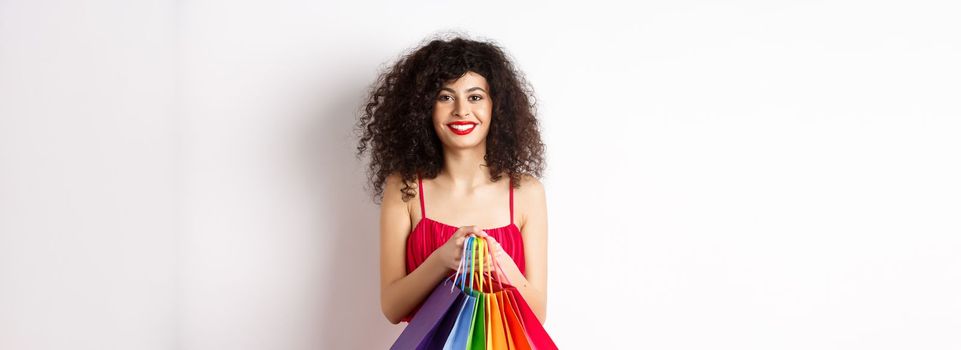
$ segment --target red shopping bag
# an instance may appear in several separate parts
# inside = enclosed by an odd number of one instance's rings
[[[501,271],[500,275],[495,273],[500,291],[496,293],[503,295],[501,299],[505,300],[507,305],[500,308],[501,312],[513,313],[515,320],[515,324],[510,324],[511,320],[508,320],[508,330],[510,333],[511,339],[518,348],[524,348],[528,346],[534,350],[549,349],[557,349],[557,347],[531,309],[515,286],[512,285],[500,266],[494,258],[492,265],[495,271]],[[503,283],[499,280],[504,279],[509,283]],[[494,283],[489,283],[490,287],[494,287]],[[525,339],[528,343],[524,344]],[[522,332],[519,328],[523,328]]]

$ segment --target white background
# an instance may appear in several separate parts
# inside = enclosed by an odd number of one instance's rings
[[[0,1],[0,349],[378,349],[388,347],[404,327],[388,323],[379,306],[378,209],[364,188],[364,164],[354,156],[353,126],[363,94],[380,69],[429,35],[451,29],[497,42],[508,50],[535,88],[548,155],[549,279],[547,331],[565,349],[961,349],[961,202],[961,7],[950,1],[681,1],[556,3],[356,1],[338,4],[309,1]]]

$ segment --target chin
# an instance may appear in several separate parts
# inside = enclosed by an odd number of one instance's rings
[[[481,144],[480,142],[474,143],[468,143],[459,142],[455,143],[449,143],[445,144],[448,148],[455,149],[469,149],[478,148],[482,145]]]
[[[444,142],[444,145],[449,148],[456,149],[468,149],[480,147],[484,143],[484,139],[482,137],[481,139],[471,140],[449,140],[446,142]]]

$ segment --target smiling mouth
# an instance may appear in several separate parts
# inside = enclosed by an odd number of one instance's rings
[[[465,122],[459,122],[447,124],[447,127],[454,133],[458,135],[467,135],[475,128],[477,124],[473,123]]]

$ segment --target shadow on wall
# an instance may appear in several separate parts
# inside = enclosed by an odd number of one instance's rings
[[[320,284],[312,287],[317,299],[306,304],[317,305],[316,309],[306,311],[316,332],[309,336],[311,344],[307,348],[322,349],[376,349],[389,347],[404,328],[400,325],[393,325],[383,316],[380,306],[379,236],[379,206],[372,201],[370,193],[366,188],[366,164],[355,156],[357,139],[353,130],[368,87],[374,78],[374,66],[354,62],[328,71],[336,71],[335,75],[322,77],[320,84],[319,106],[301,135],[299,149],[302,153],[308,187],[320,191],[309,191],[318,208],[325,211],[318,214],[317,231],[319,246],[314,248],[321,266],[316,270],[318,275],[310,278]]]

